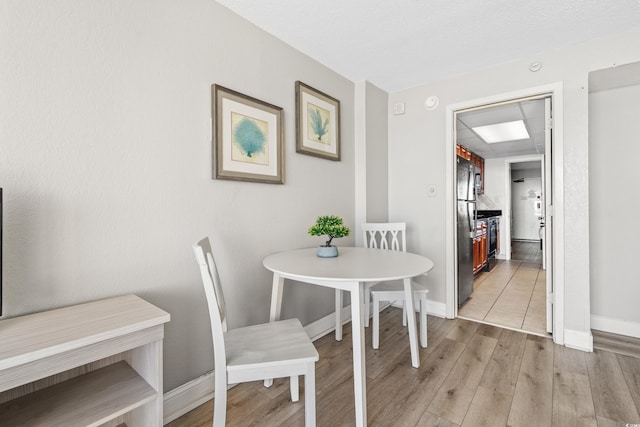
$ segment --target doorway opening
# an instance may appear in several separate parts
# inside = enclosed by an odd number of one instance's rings
[[[511,248],[511,260],[526,262],[545,270],[544,255],[544,229],[542,200],[543,192],[542,180],[543,166],[540,161],[523,161],[519,162],[511,162],[510,166],[511,224],[511,234],[510,238]]]
[[[486,186],[484,197],[480,194],[480,207],[489,200],[497,198],[496,194],[500,195],[500,188],[495,189],[496,183],[504,187],[505,212],[498,217],[488,219],[497,223],[510,221],[501,227],[503,244],[500,248],[496,261],[474,275],[473,292],[467,302],[459,308],[458,315],[463,318],[544,336],[548,336],[551,331],[547,326],[547,298],[546,275],[543,260],[543,229],[541,226],[544,215],[542,200],[544,195],[542,180],[543,166],[542,154],[538,160],[530,160],[532,157],[496,158],[489,161],[489,168],[504,169],[504,183],[489,182]]]
[[[447,317],[453,318],[458,316],[541,335],[552,333],[555,343],[563,344],[564,340],[562,316],[562,279],[558,280],[556,265],[563,248],[558,226],[562,208],[561,177],[554,168],[561,162],[561,136],[562,118],[560,113],[551,120],[552,111],[561,112],[561,83],[544,87],[447,106],[449,165],[447,175],[451,180],[451,207],[447,210],[453,220],[447,235],[447,280]],[[460,274],[458,239],[467,237],[457,226],[456,167],[459,150],[456,145],[462,145],[484,161],[480,172],[482,181],[478,188],[475,227],[469,234],[471,239],[497,229],[496,248],[491,254],[492,245],[485,244],[490,256],[474,276],[474,293],[465,301],[458,301],[458,289]],[[475,128],[491,124],[516,120],[518,115],[523,118],[528,132],[527,144],[518,144],[512,141],[481,146],[472,144],[470,137],[480,141]],[[518,250],[528,246],[529,250],[527,259]],[[488,291],[475,293],[483,287]],[[515,313],[518,318],[507,317]]]

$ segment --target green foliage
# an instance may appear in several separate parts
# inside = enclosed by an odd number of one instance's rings
[[[328,122],[328,118],[323,121],[320,112],[316,109],[310,109],[311,122],[311,126],[314,132],[318,137],[318,141],[321,141],[322,137],[327,133]]]
[[[318,216],[315,224],[308,229],[308,233],[313,236],[319,236],[326,235],[330,238],[323,246],[329,247],[333,238],[339,238],[348,236],[350,232],[349,228],[343,224],[343,219],[340,217],[332,215]]]

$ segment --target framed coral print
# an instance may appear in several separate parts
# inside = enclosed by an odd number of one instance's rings
[[[281,108],[221,86],[214,84],[212,88],[213,142],[213,178],[279,184],[284,184],[284,155],[283,112]]]
[[[296,133],[297,137],[296,152],[337,161],[340,161],[340,101],[301,82],[297,81],[295,85],[296,91]]]

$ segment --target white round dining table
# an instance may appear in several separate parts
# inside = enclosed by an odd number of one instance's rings
[[[367,415],[366,404],[366,374],[365,347],[363,312],[365,283],[394,280],[402,280],[404,285],[406,307],[414,307],[414,302],[411,278],[425,274],[435,266],[431,260],[423,256],[407,252],[356,247],[339,247],[339,256],[334,258],[321,258],[316,255],[316,248],[301,249],[277,253],[267,256],[263,261],[264,267],[273,272],[272,297],[271,301],[270,320],[275,321],[280,319],[283,294],[284,279],[288,279],[350,292],[353,347],[355,405],[356,426],[366,426]],[[412,364],[416,368],[420,367],[417,331],[415,316],[409,316],[408,327]],[[354,301],[361,302],[355,305]]]

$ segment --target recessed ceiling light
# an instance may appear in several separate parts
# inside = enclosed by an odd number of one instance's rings
[[[471,129],[487,143],[495,143],[520,140],[531,138],[530,137],[522,120],[507,122],[477,127]]]

